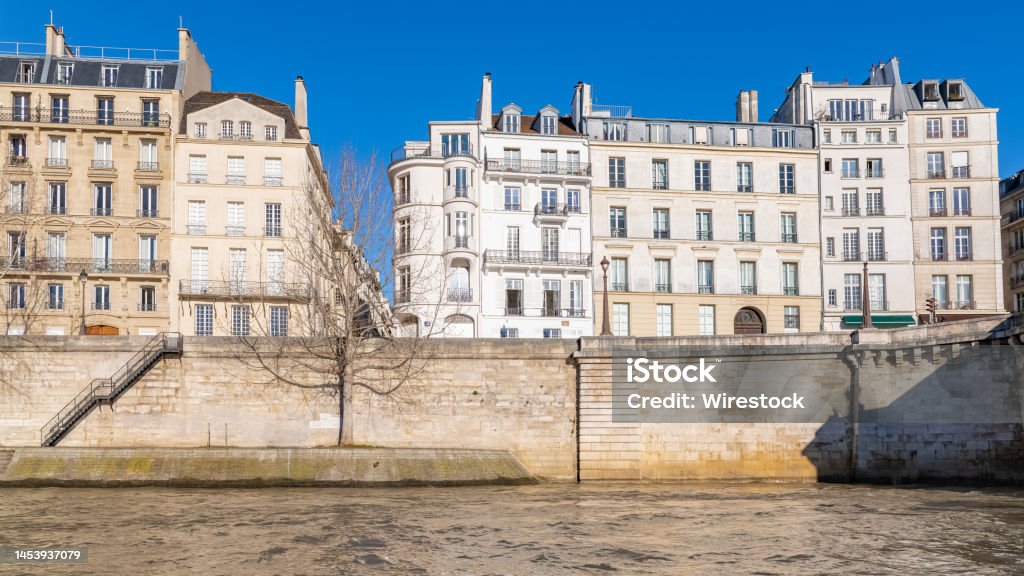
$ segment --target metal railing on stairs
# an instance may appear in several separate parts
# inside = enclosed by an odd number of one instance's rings
[[[180,355],[182,351],[182,335],[176,333],[162,333],[155,336],[112,375],[108,378],[95,379],[41,428],[40,434],[42,447],[55,446],[80,421],[96,406],[105,403],[110,405],[144,375],[154,365],[166,355]]]

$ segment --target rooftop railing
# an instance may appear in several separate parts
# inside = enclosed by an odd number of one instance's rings
[[[132,48],[85,46],[69,46],[65,47],[66,52],[63,57],[83,58],[84,59],[162,62],[172,62],[179,60],[179,52],[175,50],[168,50],[144,48]],[[46,44],[42,43],[12,42],[0,42],[0,54],[22,56],[46,56]]]

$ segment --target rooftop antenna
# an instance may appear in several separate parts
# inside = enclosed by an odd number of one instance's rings
[[[53,19],[53,10],[51,9],[49,10],[50,18],[50,25],[52,26],[54,22]]]
[[[183,17],[179,15],[179,28],[183,28]]]

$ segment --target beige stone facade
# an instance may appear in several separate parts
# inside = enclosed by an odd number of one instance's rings
[[[179,31],[179,52],[168,55],[152,50],[152,59],[98,58],[65,44],[63,31],[49,25],[45,51],[0,56],[0,139],[5,147],[1,173],[3,214],[0,220],[5,248],[2,268],[4,333],[73,334],[82,331],[106,334],[151,334],[168,329],[170,316],[170,279],[173,137],[184,93],[210,87],[209,70],[186,29]]]
[[[1004,297],[1006,310],[1017,313],[1024,312],[1024,169],[1000,182],[1002,242],[1002,252],[1004,259]]]

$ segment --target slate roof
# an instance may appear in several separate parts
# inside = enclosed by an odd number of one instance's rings
[[[557,131],[557,135],[570,136],[583,136],[583,134],[575,130],[572,125],[571,117],[567,116],[562,116],[558,118]],[[534,129],[534,124],[536,119],[536,115],[521,115],[521,128],[519,133],[524,134],[542,134],[539,130]],[[497,132],[501,132],[500,120],[501,114],[492,114],[492,122],[491,128]]]
[[[923,93],[925,79],[913,84],[905,84],[899,87],[905,94],[908,106],[906,110],[947,110],[970,109],[981,109],[985,107],[973,91],[963,79],[949,79],[945,80],[931,80],[939,83],[939,100],[931,101],[928,106],[924,105]],[[947,90],[949,82],[960,82],[963,99],[951,101],[947,99]]]
[[[159,67],[163,69],[162,85],[157,89],[168,90],[175,89],[181,63],[177,61],[143,62],[137,61],[106,61],[80,58],[30,57],[3,55],[0,59],[0,82],[15,82],[20,63],[25,62],[36,62],[33,84],[57,85],[58,62],[71,62],[74,66],[70,81],[67,85],[86,87],[101,87],[101,67],[106,64],[118,66],[117,82],[113,89],[128,88],[145,89],[146,67]],[[42,77],[45,69],[46,76]]]
[[[180,133],[187,133],[187,116],[191,113],[237,98],[241,99],[255,106],[282,118],[285,122],[285,130],[284,139],[303,139],[290,106],[280,102],[272,100],[254,93],[242,92],[227,92],[205,91],[196,94],[185,101],[184,108],[181,120]]]

